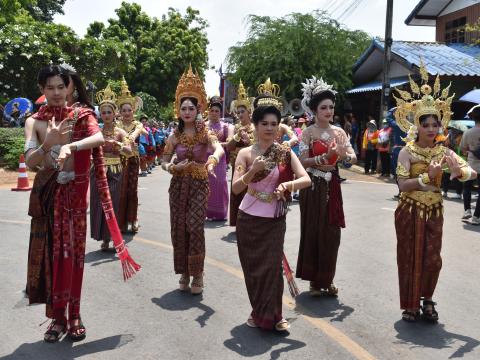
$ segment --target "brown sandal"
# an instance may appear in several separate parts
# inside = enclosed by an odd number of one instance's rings
[[[68,330],[68,334],[70,339],[75,342],[80,341],[86,338],[86,329],[80,317],[75,318],[70,320],[70,325]],[[72,326],[72,323],[77,321],[78,323],[77,324]]]
[[[190,276],[187,274],[182,274],[180,279],[179,282],[179,290],[182,291],[188,291],[189,289],[190,280]]]
[[[48,343],[55,343],[59,341],[67,331],[67,325],[65,321],[65,323],[61,323],[54,319],[49,325],[47,330],[44,335],[44,341]],[[53,329],[57,326],[61,327],[60,331]]]
[[[194,276],[191,285],[191,294],[196,295],[198,295],[202,293],[203,292],[204,284],[204,275],[202,272],[200,275]]]

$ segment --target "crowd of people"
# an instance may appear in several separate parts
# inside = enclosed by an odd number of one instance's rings
[[[259,85],[256,99],[249,97],[242,82],[231,106],[238,120],[234,125],[222,120],[224,100],[215,96],[208,99],[200,76],[189,67],[178,81],[174,105],[177,124],[168,128],[142,115],[135,117],[138,104],[123,78],[118,95],[108,87],[96,94],[103,127],[99,126],[78,74],[68,65],[50,65],[40,71],[37,81],[48,102],[26,121],[26,164],[37,170],[28,211],[32,219],[28,265],[27,292],[31,303],[45,303],[51,323],[45,335],[45,342],[56,342],[67,332],[72,340],[82,340],[87,334],[80,316],[80,302],[85,253],[87,192],[90,183],[90,207],[91,237],[101,242],[101,250],[108,250],[111,240],[121,262],[124,278],[130,278],[140,267],[129,254],[120,233],[138,233],[138,177],[147,174],[158,164],[171,175],[169,190],[170,224],[173,249],[173,270],[178,276],[178,288],[195,296],[204,292],[205,221],[221,221],[235,227],[239,257],[252,310],[246,321],[247,326],[286,332],[291,326],[282,315],[283,270],[293,297],[299,293],[292,277],[309,282],[311,296],[339,296],[334,281],[342,230],[345,226],[339,162],[349,166],[357,161],[360,128],[354,117],[348,116],[342,129],[334,116],[337,92],[321,78],[312,77],[302,84],[302,105],[308,115],[297,120],[281,117],[280,87],[269,79]],[[433,296],[440,272],[443,211],[441,188],[444,170],[448,168],[450,180],[462,182],[468,190],[476,178],[475,148],[476,133],[464,135],[459,147],[469,150],[468,163],[437,139],[441,128],[449,127],[451,99],[446,91],[441,92],[438,77],[433,88],[429,86],[427,76],[420,87],[414,84],[415,99],[404,91],[395,111],[379,131],[373,118],[364,134],[362,144],[371,170],[375,170],[377,153],[381,152],[382,176],[392,174],[390,154],[394,154],[396,176],[400,192],[395,218],[400,298],[403,320],[411,322],[418,320],[421,311],[424,319],[436,322],[438,317]],[[299,202],[300,214],[299,248],[294,275],[283,250],[289,204],[296,195]],[[470,112],[480,125],[480,107]],[[230,164],[232,177],[229,192],[227,173]],[[479,206],[471,218],[478,218]],[[396,145],[397,138],[407,143]]]

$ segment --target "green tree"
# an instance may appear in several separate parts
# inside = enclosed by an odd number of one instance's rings
[[[0,0],[0,27],[1,27],[9,23],[17,22],[18,18],[27,15],[36,20],[44,22],[52,22],[54,15],[58,13],[63,14],[63,6],[66,0]]]
[[[341,92],[349,88],[352,84],[351,78],[352,66],[371,41],[370,37],[363,31],[351,31],[342,27],[338,22],[328,17],[327,13],[316,11],[308,14],[294,13],[281,18],[250,15],[248,36],[246,41],[230,48],[227,59],[228,65],[228,71],[232,73],[231,80],[237,84],[241,78],[247,87],[254,89],[268,77],[275,83],[279,83],[283,95],[288,99],[296,98],[301,96],[300,88],[305,79],[314,75],[321,77]]]
[[[157,119],[160,115],[161,111],[161,109],[156,99],[156,98],[149,94],[144,92],[139,92],[135,95],[141,98],[143,103],[143,107],[140,111],[140,112],[145,114],[150,118],[156,117]]]
[[[123,72],[131,90],[135,92],[141,90],[155,97],[160,105],[165,106],[173,100],[176,86],[179,78],[190,63],[203,76],[204,71],[208,66],[208,58],[207,49],[208,41],[205,30],[209,24],[201,17],[198,11],[188,7],[185,15],[180,14],[177,10],[170,8],[167,14],[160,19],[150,17],[142,11],[140,5],[123,2],[120,8],[116,10],[117,18],[108,20],[108,26],[102,26],[97,22],[90,25],[87,31],[89,37],[97,39],[111,39],[121,42],[126,47],[132,66]]]

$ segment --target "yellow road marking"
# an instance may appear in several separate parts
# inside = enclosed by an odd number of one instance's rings
[[[283,296],[283,304],[290,309],[302,312],[300,316],[315,327],[321,330],[325,334],[359,360],[374,360],[377,359],[365,349],[341,331],[326,321],[322,319],[312,317],[305,314],[305,309],[297,304],[290,298],[286,296]],[[240,279],[245,279],[242,271],[234,267],[212,258],[206,256],[205,261],[208,264],[218,268]],[[142,243],[159,247],[173,252],[173,246],[160,242],[147,239],[141,237],[135,236],[134,241],[138,241]]]
[[[12,220],[0,219],[0,223],[4,223],[17,224],[29,224],[32,222],[28,221],[22,221]]]
[[[390,186],[397,186],[396,184],[388,183],[379,182],[371,181],[353,180],[347,179],[347,183],[351,182],[354,183],[361,183],[372,184],[376,184]]]

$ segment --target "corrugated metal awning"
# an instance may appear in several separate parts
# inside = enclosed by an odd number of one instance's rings
[[[361,93],[363,92],[380,91],[382,88],[382,81],[375,81],[369,83],[363,84],[356,87],[347,91],[346,93],[349,94]],[[401,78],[395,79],[391,79],[390,86],[392,88],[400,86],[405,84],[409,81],[407,77],[403,77]]]

